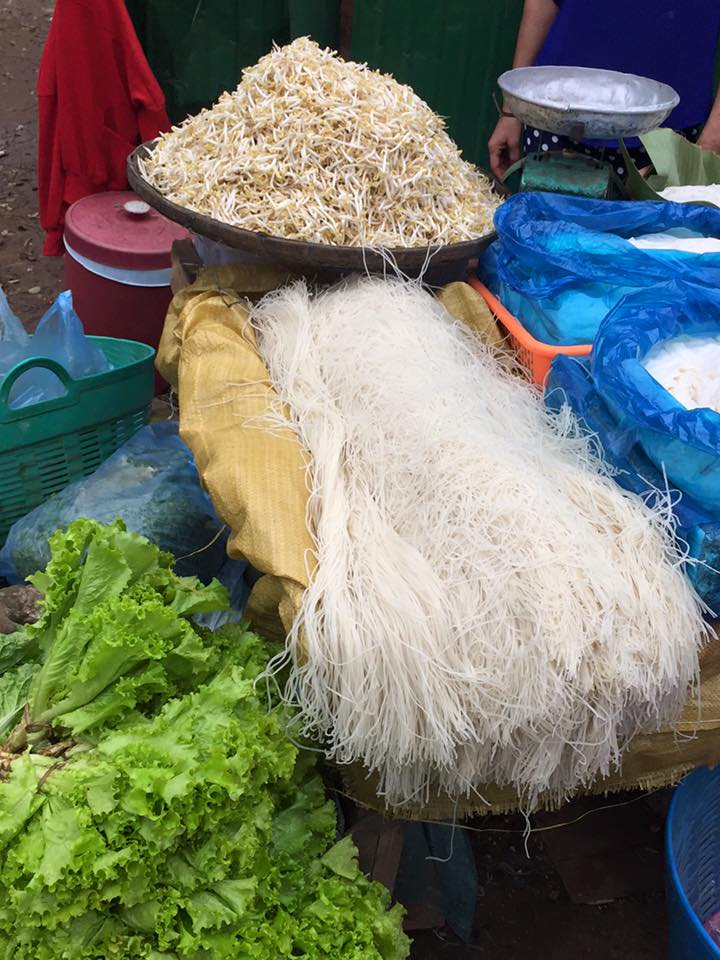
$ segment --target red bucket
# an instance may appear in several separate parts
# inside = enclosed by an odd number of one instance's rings
[[[87,334],[135,340],[157,348],[172,295],[170,287],[171,251],[173,241],[188,237],[186,231],[143,203],[132,192],[107,192],[89,196],[74,203],[66,213],[64,238],[66,251],[65,262],[65,287],[72,291],[74,305]],[[167,385],[156,374],[156,393],[162,393]]]

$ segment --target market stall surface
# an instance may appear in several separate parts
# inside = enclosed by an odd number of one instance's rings
[[[643,798],[621,808],[614,798],[592,800],[593,809],[612,804],[609,809],[587,815],[588,803],[568,806],[555,816],[537,819],[545,828],[583,817],[575,824],[533,835],[529,842],[529,860],[524,849],[522,818],[493,818],[471,824],[481,832],[471,834],[478,872],[479,889],[473,941],[463,946],[450,932],[417,932],[412,956],[417,960],[444,957],[466,960],[485,956],[494,960],[621,960],[660,960],[664,954],[664,919],[661,813]],[[61,288],[62,264],[41,257],[42,236],[37,217],[35,158],[37,144],[35,83],[37,68],[51,13],[51,5],[33,0],[0,0],[0,279],[17,314],[32,328]]]

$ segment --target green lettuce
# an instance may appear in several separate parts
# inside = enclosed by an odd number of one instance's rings
[[[6,671],[0,675],[0,737],[8,733],[15,725],[23,714],[32,682],[38,670],[38,665],[32,662],[26,662],[12,669]]]
[[[309,753],[300,753],[286,736],[284,710],[270,705],[257,675],[274,652],[244,626],[226,627],[214,634],[193,626],[190,616],[227,601],[219,588],[175,577],[171,559],[118,524],[107,527],[80,520],[52,540],[52,560],[37,586],[47,595],[41,621],[27,629],[26,640],[41,652],[40,663],[24,663],[28,709],[6,743],[14,758],[0,780],[0,960],[272,960],[281,959],[404,960],[409,951],[399,907],[391,908],[387,891],[362,876],[351,840],[335,843],[336,817]]]
[[[206,587],[193,578],[178,578],[172,571],[173,557],[158,550],[141,536],[127,531],[121,521],[106,527],[89,520],[79,520],[51,539],[52,558],[45,572],[32,580],[45,596],[42,617],[23,631],[29,645],[43,652],[43,662],[32,683],[29,694],[28,722],[18,728],[12,740],[15,748],[25,745],[29,732],[37,733],[49,725],[77,734],[100,729],[123,718],[139,706],[172,696],[218,669],[217,651],[205,643],[187,619],[196,613],[227,609],[227,593],[217,581]]]
[[[7,635],[0,634],[0,678],[4,675],[7,671],[23,663],[37,658],[39,651],[35,642],[25,631],[19,629],[17,632]]]

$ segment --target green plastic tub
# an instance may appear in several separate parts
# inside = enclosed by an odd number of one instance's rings
[[[90,474],[148,420],[154,391],[154,350],[145,344],[127,340],[90,336],[90,340],[101,349],[114,368],[110,371],[78,380],[73,379],[61,365],[47,358],[31,358],[15,366],[4,378],[0,387],[0,546],[4,542],[13,523],[70,483]],[[67,392],[62,397],[14,410],[7,404],[10,391],[19,376],[35,367],[47,368],[60,379]]]

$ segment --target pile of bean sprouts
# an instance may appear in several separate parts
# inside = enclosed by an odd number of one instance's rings
[[[465,160],[446,132],[444,121],[408,87],[364,65],[346,61],[307,38],[300,38],[286,47],[276,48],[245,72],[236,92],[223,94],[215,106],[198,114],[162,137],[149,158],[141,163],[143,176],[170,201],[228,224],[273,236],[327,244],[397,249],[461,242],[489,233],[500,197],[492,191],[489,178]]]

